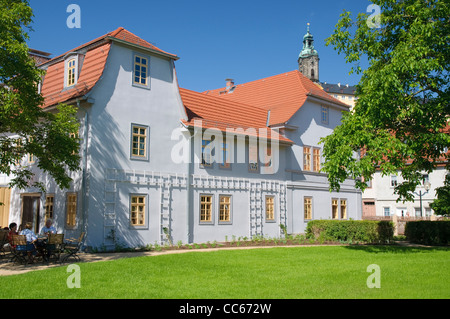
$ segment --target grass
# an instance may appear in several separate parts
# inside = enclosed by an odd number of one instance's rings
[[[81,279],[81,288],[68,289],[66,283],[68,276],[67,267],[59,267],[12,276],[0,277],[0,298],[34,298],[45,299],[49,298],[114,299],[118,298],[175,299],[247,299],[354,298],[419,298],[446,299],[450,298],[450,268],[448,264],[450,253],[449,248],[420,248],[389,246],[319,246],[317,247],[299,247],[241,250],[222,250],[211,252],[195,252],[123,259],[113,261],[92,263],[80,263]],[[379,264],[381,273],[381,288],[369,289],[366,284],[368,276],[367,267],[372,264]]]

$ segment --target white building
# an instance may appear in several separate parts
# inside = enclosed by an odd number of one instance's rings
[[[440,166],[436,170],[429,174],[423,173],[423,181],[421,185],[417,187],[414,193],[414,202],[397,202],[398,196],[394,194],[394,187],[398,184],[403,182],[400,172],[396,175],[386,176],[382,176],[381,172],[377,171],[374,175],[372,180],[368,183],[369,187],[364,191],[362,196],[363,206],[363,216],[391,216],[395,214],[400,217],[425,217],[430,216],[434,213],[430,206],[436,197],[435,189],[444,186],[445,177],[448,173],[444,166]],[[421,208],[421,198],[422,200],[422,211]]]

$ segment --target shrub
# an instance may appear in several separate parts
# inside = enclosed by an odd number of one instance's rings
[[[407,240],[414,243],[424,244],[431,245],[448,245],[450,234],[450,221],[446,220],[442,221],[417,221],[407,222],[405,228],[405,235]]]
[[[308,223],[306,233],[308,238],[318,239],[320,242],[327,241],[336,241],[348,243],[387,243],[393,240],[394,227],[391,222],[383,221],[372,221],[366,220],[362,221],[348,220],[313,220]]]

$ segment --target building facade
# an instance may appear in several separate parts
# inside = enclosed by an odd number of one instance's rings
[[[39,65],[46,71],[41,87],[45,101],[43,107],[49,112],[56,112],[55,106],[62,102],[76,106],[78,110],[81,165],[81,170],[72,174],[73,181],[69,189],[60,189],[50,177],[38,170],[34,157],[26,156],[21,165],[32,165],[37,179],[46,185],[46,194],[32,187],[25,190],[11,189],[9,221],[21,224],[31,221],[38,232],[47,218],[52,218],[57,229],[68,237],[75,237],[84,231],[86,235],[85,246],[100,249],[110,249],[116,246],[137,247],[157,243],[224,241],[226,236],[254,237],[259,236],[279,237],[281,233],[280,223],[285,225],[290,233],[303,233],[311,219],[362,219],[361,193],[354,188],[354,181],[346,180],[339,193],[329,191],[326,175],[320,172],[322,157],[320,138],[329,134],[340,122],[343,112],[348,112],[348,106],[330,96],[297,70],[255,81],[201,93],[179,88],[175,67],[178,57],[154,46],[123,28],[120,28]]]
[[[437,169],[429,174],[423,173],[423,177],[422,184],[415,189],[414,194],[414,201],[410,202],[397,202],[398,195],[394,194],[394,187],[403,182],[400,171],[397,175],[383,176],[379,170],[374,175],[371,181],[368,182],[368,188],[364,191],[362,196],[363,206],[363,217],[381,216],[386,217],[396,215],[399,217],[429,217],[435,213],[430,206],[436,197],[436,189],[444,185],[445,178],[448,173],[444,166],[438,166]]]

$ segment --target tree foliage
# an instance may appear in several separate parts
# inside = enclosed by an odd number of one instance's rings
[[[29,39],[28,32],[32,31],[31,26],[33,14],[27,0],[0,0],[0,150],[0,173],[10,175],[12,179],[10,186],[21,188],[32,186],[44,188],[43,183],[34,175],[32,167],[24,164],[23,158],[31,153],[36,159],[36,164],[39,169],[50,174],[61,188],[69,188],[71,180],[68,172],[78,170],[80,159],[78,153],[78,136],[71,134],[78,131],[79,124],[76,119],[76,110],[72,107],[65,105],[59,105],[54,112],[44,111],[41,107],[44,98],[38,93],[38,84],[42,79],[43,71],[38,69],[34,61],[28,54],[29,49],[25,41]]]
[[[437,198],[435,199],[433,203],[430,204],[430,206],[434,211],[436,215],[445,215],[449,216],[450,214],[450,174],[448,174],[445,179],[445,181],[444,186],[440,187],[436,189]]]
[[[448,1],[428,0],[373,0],[381,8],[381,24],[379,28],[371,28],[367,22],[368,14],[362,13],[353,19],[350,12],[344,11],[333,33],[327,40],[327,45],[331,45],[340,53],[344,54],[347,62],[352,64],[350,73],[356,72],[362,75],[356,93],[358,100],[353,112],[344,115],[342,124],[335,129],[334,133],[323,139],[325,161],[323,169],[328,174],[331,189],[338,190],[345,179],[350,177],[356,179],[356,186],[364,191],[366,185],[363,180],[370,180],[377,169],[385,175],[395,174],[400,170],[404,181],[395,187],[395,193],[399,196],[399,200],[412,200],[415,187],[421,183],[422,173],[429,173],[435,169],[438,164],[446,163],[448,169],[449,154],[444,151],[450,146],[449,129],[449,106],[450,10]],[[361,70],[361,61],[366,58],[370,64],[366,70]]]

